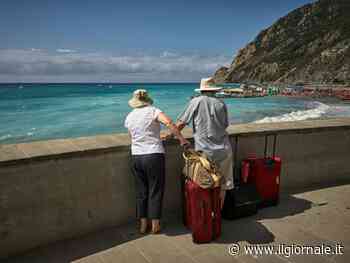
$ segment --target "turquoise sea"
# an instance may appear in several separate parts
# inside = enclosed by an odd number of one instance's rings
[[[199,83],[190,83],[170,84],[166,83],[130,84],[90,84],[0,84],[0,144],[75,137],[124,132],[127,132],[123,125],[124,119],[130,110],[127,103],[136,88],[146,88],[154,99],[155,105],[174,119],[180,114],[194,93],[194,89],[199,87]],[[231,123],[264,122],[288,121],[339,116],[350,116],[350,105],[335,99],[329,99],[321,101],[282,97],[263,97],[265,98],[224,99],[228,106]]]

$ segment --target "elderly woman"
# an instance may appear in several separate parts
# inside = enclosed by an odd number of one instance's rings
[[[140,221],[140,233],[146,233],[149,219],[151,220],[152,229],[152,233],[158,233],[160,230],[160,222],[165,180],[165,164],[164,149],[160,135],[160,125],[161,123],[168,127],[172,133],[176,136],[182,146],[190,144],[181,134],[170,118],[164,114],[161,110],[153,106],[153,102],[146,90],[139,89],[135,91],[132,98],[129,102],[129,106],[133,108],[126,118],[125,122],[125,126],[129,131],[131,138],[131,168],[134,175],[136,187],[136,207],[137,217]]]

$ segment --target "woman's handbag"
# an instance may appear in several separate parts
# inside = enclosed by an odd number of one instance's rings
[[[215,162],[209,160],[207,156],[202,152],[196,151],[192,149],[188,149],[183,152],[183,157],[185,161],[185,165],[183,173],[188,178],[200,186],[200,187],[205,189],[219,187],[221,184],[224,178]]]

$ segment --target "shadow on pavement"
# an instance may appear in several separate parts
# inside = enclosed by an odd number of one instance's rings
[[[138,233],[134,221],[133,223],[119,227],[110,228],[74,239],[58,242],[41,248],[37,248],[24,254],[1,261],[5,263],[22,262],[28,263],[33,262],[39,263],[43,262],[58,263],[66,263],[92,255],[120,245],[132,240],[144,237]],[[270,207],[259,210],[257,214],[253,216],[230,221],[226,220],[222,220],[222,233],[221,237],[212,243],[236,243],[241,241],[245,241],[251,244],[262,244],[274,242],[275,235],[271,232],[259,221],[265,219],[276,219],[301,213],[315,205],[326,205],[324,204],[314,204],[307,200],[289,195],[282,198],[279,205],[275,207]],[[163,229],[162,233],[169,237],[183,235],[189,235],[183,238],[191,238],[191,233],[182,223],[181,213],[177,212],[176,214],[168,215],[163,221]]]
[[[228,243],[226,244],[236,243],[240,241],[244,241],[248,242],[252,244],[258,244],[269,243],[274,241],[274,236],[264,225],[257,221],[256,221],[254,217],[248,217],[230,221],[226,220],[222,220],[222,232],[220,238],[212,242],[215,243]],[[191,235],[191,231],[184,226],[183,226],[182,222],[172,222],[164,229],[163,233],[169,236],[177,236],[186,234]]]
[[[291,216],[302,213],[307,210],[311,208],[313,206],[318,205],[320,204],[315,204],[309,201],[302,198],[298,198],[292,195],[285,195],[280,199],[280,202],[277,206],[273,206],[269,207],[259,210],[257,215],[256,216],[257,220],[268,219],[279,218],[283,218],[289,216]]]
[[[127,241],[120,235],[118,228],[112,228],[82,236],[75,239],[60,241],[38,248],[36,248],[23,254],[9,258],[0,262],[7,263],[33,263],[31,262],[40,263],[68,263],[108,249],[119,245]]]
[[[222,220],[222,234],[220,238],[213,242],[218,243],[235,243],[243,241],[253,244],[261,244],[270,243],[275,240],[275,236],[261,223],[258,221],[265,219],[277,219],[302,213],[307,210],[316,205],[326,205],[324,204],[314,204],[307,200],[290,195],[286,195],[281,198],[279,205],[260,209],[256,215],[244,218],[232,220]],[[177,227],[170,227],[165,229],[164,233],[170,236],[174,236],[192,233],[185,227],[181,224],[177,223]]]

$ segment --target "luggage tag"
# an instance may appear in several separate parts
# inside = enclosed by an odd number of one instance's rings
[[[256,154],[250,153],[252,154],[248,154],[247,160],[246,160],[242,162],[241,173],[241,178],[244,184],[248,182],[248,178],[251,172],[252,166],[252,162],[257,159]]]

